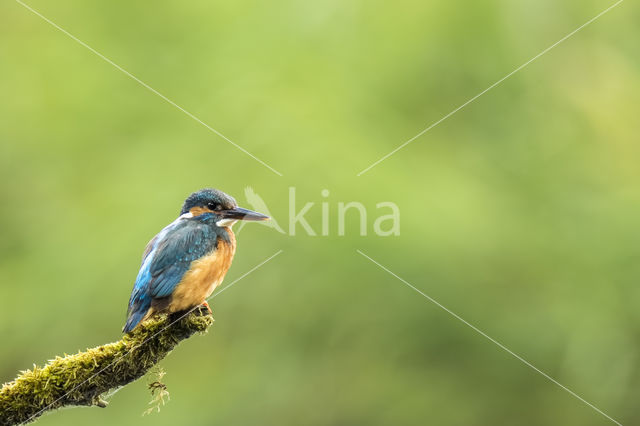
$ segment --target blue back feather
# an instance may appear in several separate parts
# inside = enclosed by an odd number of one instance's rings
[[[215,249],[218,234],[210,222],[215,218],[210,214],[203,214],[193,218],[180,218],[165,228],[151,240],[148,246],[132,292],[129,304],[127,321],[123,330],[125,332],[131,331],[143,318],[151,306],[151,300],[170,296],[185,274],[190,269],[192,262],[206,255]]]

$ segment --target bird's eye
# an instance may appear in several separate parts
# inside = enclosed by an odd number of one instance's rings
[[[220,210],[220,205],[215,203],[208,203],[207,206],[210,210]]]

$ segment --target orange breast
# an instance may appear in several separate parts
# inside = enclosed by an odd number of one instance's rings
[[[168,308],[169,312],[176,312],[188,309],[201,304],[209,297],[217,286],[221,283],[231,264],[235,253],[236,245],[235,237],[231,229],[227,229],[230,237],[230,243],[222,239],[218,239],[217,248],[209,254],[194,262],[174,291]]]

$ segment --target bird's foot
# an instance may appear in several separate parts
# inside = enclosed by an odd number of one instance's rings
[[[204,306],[208,312],[208,313],[212,314],[213,313],[211,308],[206,300],[202,303],[201,307],[202,306]]]

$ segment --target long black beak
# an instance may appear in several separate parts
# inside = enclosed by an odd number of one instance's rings
[[[271,219],[269,217],[260,213],[240,207],[236,207],[228,210],[223,210],[221,213],[224,218],[239,220],[255,221],[259,221]]]

